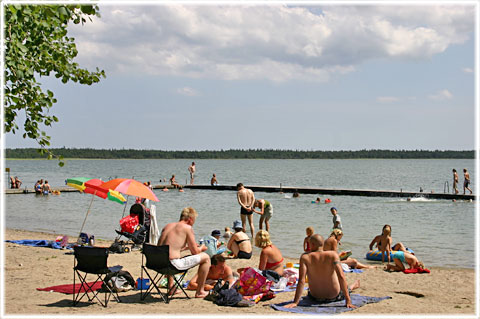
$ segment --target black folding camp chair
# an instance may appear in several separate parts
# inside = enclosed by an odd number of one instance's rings
[[[96,298],[102,306],[106,307],[113,293],[113,295],[117,302],[121,302],[117,292],[111,289],[105,280],[106,275],[111,272],[107,267],[108,249],[101,247],[79,246],[74,246],[74,283],[73,305],[75,306],[86,296],[90,302]],[[105,298],[103,302],[98,296],[100,290],[92,290],[98,281],[103,283],[102,288],[105,294]],[[90,284],[86,282],[88,273],[96,275],[96,280]],[[81,284],[79,290],[75,289],[75,284],[76,278],[77,276]],[[82,295],[82,287],[84,291]]]
[[[169,257],[169,245],[160,246],[156,246],[145,243],[143,243],[142,258],[141,277],[143,282],[143,272],[144,270],[151,282],[151,284],[143,294],[143,284],[141,287],[141,295],[140,293],[141,300],[144,300],[152,291],[155,288],[165,303],[169,303],[170,299],[172,298],[171,293],[173,293],[178,286],[189,300],[189,297],[183,288],[181,283],[189,269],[185,270],[179,270],[171,265]],[[167,293],[162,293],[159,288],[160,281],[166,276],[170,276],[174,278],[174,283],[172,287],[167,289]],[[149,270],[156,272],[153,278],[148,271]],[[174,275],[177,275],[180,274],[178,278]]]

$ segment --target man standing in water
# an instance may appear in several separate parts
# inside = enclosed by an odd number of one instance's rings
[[[456,169],[452,169],[453,175],[453,185],[452,187],[456,195],[459,192],[457,186],[459,178],[457,173]]]
[[[237,183],[237,200],[241,207],[240,211],[242,224],[243,232],[246,232],[246,220],[248,216],[248,221],[250,226],[252,238],[254,238],[253,214],[254,208],[255,197],[253,191],[244,187],[243,183]]]
[[[471,189],[469,187],[470,181],[470,177],[468,172],[466,168],[463,169],[464,175],[464,179],[463,194],[465,194],[465,191],[466,189],[470,191],[470,195],[471,194],[473,193]]]
[[[191,182],[190,180],[190,185],[193,185],[194,181],[194,175],[196,170],[195,166],[195,162],[191,162],[193,163],[188,167],[188,169],[190,176]]]
[[[168,245],[170,262],[172,266],[179,270],[187,270],[199,264],[197,285],[195,298],[204,298],[208,293],[203,289],[210,266],[210,256],[204,252],[208,248],[203,245],[199,247],[197,246],[192,226],[193,226],[198,215],[195,209],[191,207],[187,207],[182,210],[179,221],[167,224],[162,230],[158,245]],[[185,247],[187,247],[193,255],[181,257],[181,251]],[[173,286],[173,279],[169,278],[169,287]]]

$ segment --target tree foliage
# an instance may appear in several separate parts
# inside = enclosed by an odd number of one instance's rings
[[[117,150],[113,149],[70,148],[54,149],[54,151],[63,154],[67,158],[110,159],[370,159],[374,158],[391,159],[475,159],[475,152],[472,150],[468,151],[436,150],[369,150],[347,151],[306,151],[284,150],[262,149],[252,149],[244,150],[240,149],[222,150],[188,151],[141,150],[129,149],[121,149]],[[41,157],[34,149],[22,148],[18,149],[6,149],[5,154],[5,158],[23,158],[28,159]]]
[[[51,126],[53,122],[58,122],[58,117],[49,113],[51,106],[57,102],[52,91],[48,90],[44,91],[38,81],[40,77],[53,75],[64,83],[71,81],[89,85],[100,81],[100,77],[105,77],[105,71],[97,69],[93,72],[81,68],[74,60],[78,53],[73,37],[69,37],[67,33],[67,25],[72,22],[75,24],[84,23],[93,16],[99,16],[98,6],[74,4],[68,5],[30,5],[10,4],[4,6],[5,18],[5,79],[4,86],[5,98],[4,107],[5,123],[4,130],[15,134],[20,127],[16,117],[23,111],[25,115],[24,130],[23,138],[35,139],[39,145],[41,154],[47,153],[49,158],[55,156],[48,148],[50,144],[50,138],[39,125]],[[60,156],[60,165],[64,164]]]

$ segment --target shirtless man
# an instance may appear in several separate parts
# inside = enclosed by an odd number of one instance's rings
[[[361,286],[359,280],[355,281],[349,288],[337,253],[332,251],[323,251],[323,237],[317,234],[313,234],[310,239],[311,252],[303,254],[300,258],[299,278],[293,303],[285,305],[286,308],[293,308],[298,305],[304,289],[305,279],[306,275],[308,276],[309,286],[308,296],[316,301],[325,303],[329,302],[345,300],[345,306],[349,308],[356,308],[351,302],[349,290],[353,290]]]
[[[240,211],[242,224],[243,232],[246,232],[246,220],[248,216],[248,221],[250,226],[252,238],[254,238],[253,214],[254,208],[255,197],[253,191],[244,187],[243,183],[237,183],[237,200],[241,207]]]
[[[337,252],[337,250],[338,244],[343,236],[343,231],[339,229],[334,229],[331,234],[329,238],[324,242],[324,246],[323,250],[326,251],[333,251]],[[347,264],[350,268],[357,269],[367,269],[376,268],[375,266],[371,266],[363,264],[357,261],[356,259],[352,258],[348,258],[340,262]]]
[[[470,195],[471,194],[473,193],[471,189],[469,187],[470,181],[470,177],[468,172],[467,169],[464,168],[463,170],[464,174],[464,179],[463,194],[465,194],[465,191],[466,189],[470,191]]]
[[[456,195],[457,194],[459,193],[457,186],[459,179],[456,169],[452,169],[453,175],[453,185],[452,187]]]
[[[192,226],[193,226],[198,215],[194,208],[189,207],[182,209],[179,222],[168,223],[162,230],[161,236],[158,242],[158,246],[165,245],[169,245],[170,262],[172,266],[179,270],[185,270],[193,267],[199,264],[198,273],[198,285],[195,296],[197,298],[203,298],[208,294],[204,289],[205,282],[210,265],[210,259],[209,255],[203,252],[208,248],[204,245],[197,247],[195,237]],[[192,254],[192,255],[181,258],[181,251],[188,248]],[[169,279],[169,287],[173,286],[173,280]]]
[[[226,258],[219,254],[216,254],[211,259],[211,264],[210,268],[208,272],[205,286],[205,290],[208,291],[212,289],[219,278],[224,282],[229,282],[229,287],[233,285],[235,281],[232,270],[225,262]],[[193,290],[197,289],[198,285],[197,281],[198,279],[198,274],[196,274],[190,281],[187,289]]]
[[[217,182],[216,174],[213,174],[212,178],[211,179],[211,186],[215,186],[218,185],[218,180]]]
[[[196,170],[195,166],[195,162],[191,162],[193,163],[188,167],[188,169],[190,176],[191,182],[190,180],[190,185],[193,185],[194,181],[194,175]]]
[[[47,194],[51,193],[51,188],[47,180],[45,180],[45,182],[42,187],[43,193],[45,195],[49,195]]]

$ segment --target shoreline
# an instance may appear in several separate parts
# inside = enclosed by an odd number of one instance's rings
[[[72,307],[72,296],[53,292],[38,291],[35,289],[56,285],[72,283],[73,269],[73,256],[64,250],[25,246],[3,242],[4,260],[4,291],[5,315],[31,315],[35,314],[63,316],[80,315],[142,315],[192,315],[196,314],[220,316],[225,317],[225,313],[234,316],[260,315],[265,316],[292,316],[292,314],[274,310],[268,305],[293,300],[294,292],[279,293],[274,299],[261,302],[250,308],[221,307],[205,300],[193,298],[189,299],[175,298],[167,305],[160,301],[158,294],[141,301],[137,290],[120,293],[121,303],[111,301],[106,309],[98,304],[85,304],[79,307]],[[357,315],[380,314],[387,316],[398,314],[405,315],[434,314],[449,315],[454,317],[460,314],[474,316],[476,312],[475,269],[431,267],[431,274],[416,274],[388,273],[379,268],[366,270],[361,273],[346,273],[346,278],[349,285],[359,278],[361,287],[354,293],[369,296],[390,296],[393,298],[374,304],[369,304],[342,315]],[[108,266],[121,265],[136,279],[140,276],[141,255],[138,250],[125,254],[110,254],[108,261]],[[38,239],[54,240],[59,233],[36,232],[14,229],[2,229],[3,240]],[[251,260],[228,259],[226,263],[234,269],[251,266],[256,268],[260,259],[255,249]],[[112,241],[96,238],[96,245],[108,247]],[[190,279],[197,272],[194,268],[188,272],[186,279]],[[285,258],[285,262],[298,262],[298,258]],[[194,291],[187,291],[190,297],[194,295]]]

